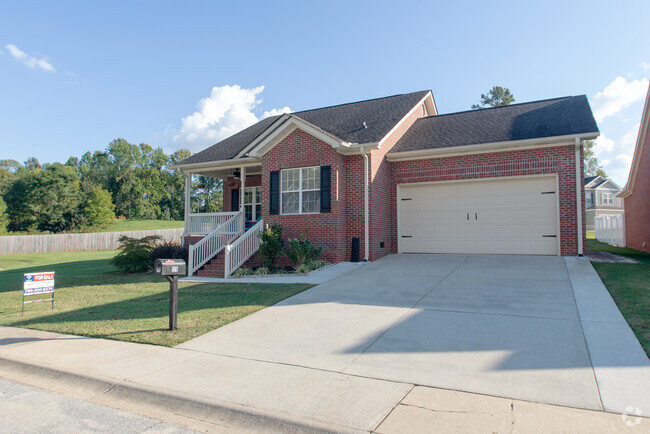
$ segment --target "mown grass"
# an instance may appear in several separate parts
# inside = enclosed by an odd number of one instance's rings
[[[134,275],[118,274],[107,261],[115,255],[116,251],[98,251],[0,256],[0,283],[0,325],[30,328],[63,333],[169,346],[174,346],[227,324],[269,306],[306,289],[312,285],[294,284],[217,284],[179,283],[178,326],[176,331],[168,331],[169,283],[162,277],[146,273]],[[55,310],[48,302],[27,304],[21,317],[23,272],[55,271]],[[30,296],[31,299],[48,298],[43,296]]]
[[[84,228],[83,230],[69,231],[64,233],[87,233],[110,232],[135,231],[149,230],[181,228],[185,225],[183,221],[165,220],[141,220],[115,219],[113,223],[105,226]],[[0,236],[23,235],[36,235],[49,234],[49,232],[31,231],[24,231],[22,232],[12,232],[0,234]]]
[[[642,345],[646,353],[650,356],[650,254],[632,249],[612,246],[593,239],[587,239],[587,251],[606,251],[638,260],[640,264],[610,263],[592,263],[620,310]]]

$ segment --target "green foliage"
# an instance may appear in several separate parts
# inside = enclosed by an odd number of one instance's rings
[[[250,268],[245,268],[243,267],[238,269],[233,273],[233,277],[242,277],[255,274],[253,270]]]
[[[190,248],[181,246],[181,244],[176,242],[168,242],[166,241],[154,247],[150,255],[150,267],[154,268],[153,267],[155,260],[160,259],[181,259],[188,263],[189,249]]]
[[[306,264],[310,272],[327,266],[330,264],[326,261],[322,260],[313,260],[315,261],[311,261]]]
[[[119,238],[121,252],[111,259],[110,264],[114,266],[120,271],[130,273],[147,271],[150,267],[150,259],[156,243],[162,238],[157,235],[151,235],[139,239],[135,239],[127,236],[123,236]]]
[[[486,94],[481,94],[481,100],[479,104],[472,105],[471,109],[479,109],[489,107],[505,106],[515,102],[515,99],[508,88],[504,88],[499,86],[495,86]]]
[[[7,207],[3,199],[0,196],[0,234],[5,233],[9,222],[9,218],[7,212]]]
[[[81,158],[71,157],[65,163],[41,164],[33,156],[22,164],[13,160],[0,160],[0,196],[6,201],[9,218],[8,230],[25,232],[42,231],[56,232],[76,230],[86,225],[97,225],[108,220],[109,199],[114,205],[112,212],[129,219],[184,220],[184,175],[178,170],[168,168],[190,156],[191,152],[187,150],[179,150],[168,156],[161,148],[154,148],[146,144],[132,144],[123,139],[116,139],[110,143],[105,151],[87,152]],[[201,192],[200,203],[206,204],[208,211],[221,211],[221,180],[206,178],[211,187]],[[96,193],[96,189],[101,189],[110,194]]]
[[[283,227],[278,224],[270,224],[259,235],[261,240],[260,251],[264,266],[272,270],[275,268],[277,261],[284,248],[284,242],[282,237]]]
[[[295,266],[298,267],[308,262],[316,260],[322,251],[322,247],[317,247],[312,244],[308,238],[308,232],[304,232],[306,233],[300,234],[298,238],[289,239],[286,251],[290,259]]]
[[[87,225],[95,227],[101,227],[106,226],[115,222],[114,204],[112,202],[111,196],[109,192],[100,187],[95,187],[86,199],[83,210],[83,214],[86,220]]]
[[[300,274],[305,274],[311,271],[308,266],[308,265],[304,263],[295,267],[295,273]]]
[[[268,275],[270,271],[267,267],[258,267],[255,271],[255,275]]]
[[[584,163],[584,170],[585,176],[601,176],[607,178],[605,171],[598,160],[594,150],[595,142],[594,140],[586,140],[583,145]]]
[[[35,230],[57,232],[73,229],[79,226],[80,222],[79,209],[82,197],[79,181],[75,170],[71,167],[55,163],[42,168],[34,168],[30,170],[20,171],[4,195],[10,220],[9,229],[13,231],[24,231]],[[36,166],[33,161],[31,166]]]

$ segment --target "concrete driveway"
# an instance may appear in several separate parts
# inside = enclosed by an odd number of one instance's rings
[[[581,408],[616,411],[636,403],[637,394],[646,395],[643,390],[628,392],[620,389],[640,387],[648,384],[648,360],[596,275],[600,287],[594,293],[594,271],[588,261],[573,258],[495,255],[390,255],[313,288],[250,316],[181,345],[180,347],[233,357],[300,366],[366,377]],[[619,359],[613,360],[600,335],[619,342]],[[585,316],[593,316],[595,333],[585,333],[580,316],[581,307]],[[605,368],[624,368],[615,372],[594,370],[599,363]],[[646,397],[637,404],[647,406]]]

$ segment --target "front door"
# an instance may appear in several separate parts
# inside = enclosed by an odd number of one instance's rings
[[[244,206],[245,218],[247,222],[256,222],[261,216],[261,187],[257,186],[258,187],[245,187],[244,192]]]

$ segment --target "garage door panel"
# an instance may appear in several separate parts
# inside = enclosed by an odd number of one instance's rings
[[[400,239],[402,252],[425,253],[479,253],[526,254],[557,254],[557,239],[546,235],[557,235],[556,177],[524,178],[503,180],[473,181],[405,186],[400,186],[400,196],[411,200],[400,201],[400,234],[408,237]]]

